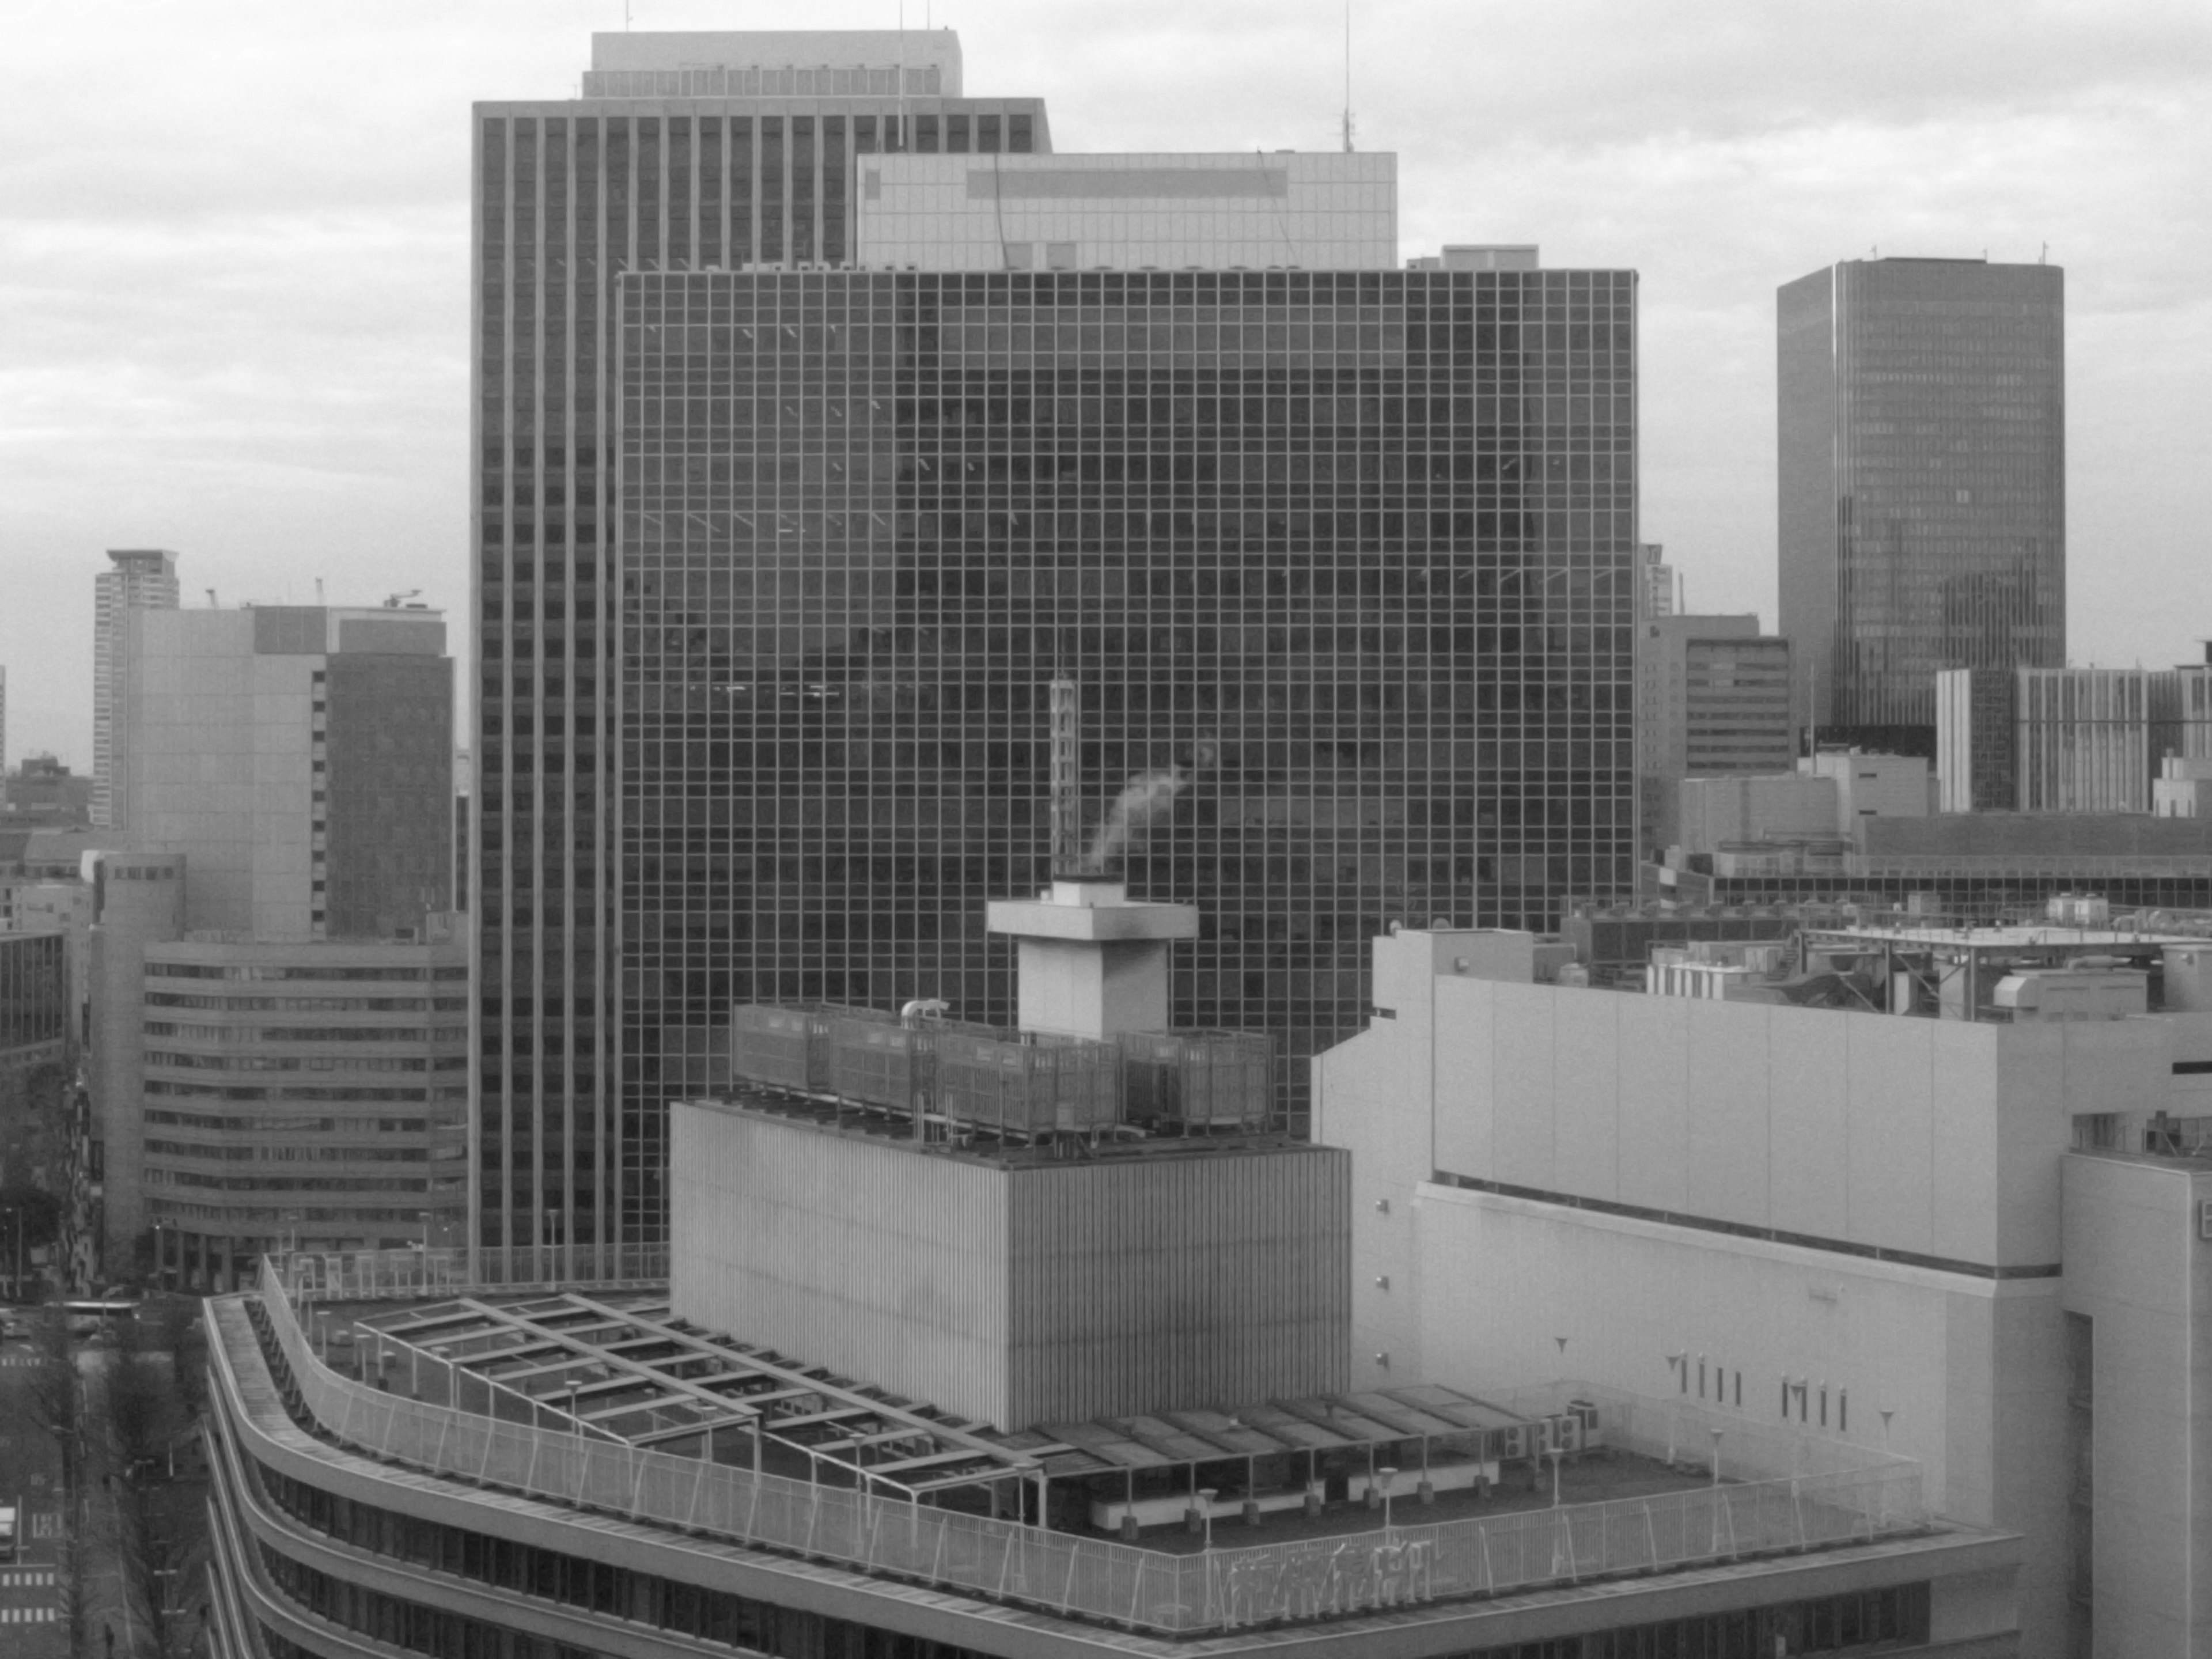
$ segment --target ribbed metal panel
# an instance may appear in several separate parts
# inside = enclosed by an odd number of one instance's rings
[[[672,1292],[676,1312],[701,1324],[1011,1430],[1041,1422],[1242,1403],[1346,1389],[1349,1359],[1349,1153],[1316,1146],[1011,1169],[708,1106],[685,1104],[672,1113]]]
[[[1010,1425],[1253,1402],[1346,1388],[1349,1330],[1349,1154],[1333,1148],[1297,1148],[1272,1152],[1201,1156],[1136,1164],[1073,1165],[1012,1172]]]

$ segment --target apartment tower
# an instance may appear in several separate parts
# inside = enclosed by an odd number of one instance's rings
[[[1935,674],[1943,669],[2063,665],[2065,646],[2065,484],[2063,270],[2057,266],[1955,259],[1886,258],[1842,262],[1784,286],[1778,293],[1780,630],[1792,641],[1802,702],[1822,738],[1934,757]]]
[[[122,712],[130,699],[130,663],[125,643],[130,614],[135,610],[175,610],[180,600],[174,553],[155,550],[119,550],[108,552],[113,568],[95,576],[93,825],[104,829],[127,829],[127,757]]]

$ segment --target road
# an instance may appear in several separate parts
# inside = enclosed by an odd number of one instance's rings
[[[29,1384],[38,1360],[32,1348],[19,1338],[0,1342],[0,1504],[15,1504],[19,1511],[20,1548],[15,1562],[0,1561],[0,1651],[13,1659],[68,1659],[53,1568],[60,1521],[60,1461],[58,1449],[37,1424]]]

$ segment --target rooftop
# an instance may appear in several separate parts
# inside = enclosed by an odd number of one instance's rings
[[[1563,1585],[1687,1570],[1758,1571],[1757,1557],[1934,1540],[1915,1463],[1831,1437],[1795,1433],[1687,1401],[1645,1399],[1564,1381],[1490,1400],[1435,1385],[1046,1429],[997,1438],[867,1386],[670,1320],[665,1297],[464,1296],[351,1321],[351,1341],[332,1341],[333,1319],[313,1316],[305,1333],[278,1274],[265,1268],[258,1297],[219,1300],[214,1324],[230,1368],[265,1363],[302,1426],[389,1462],[558,1505],[586,1504],[688,1534],[1146,1633],[1218,1632],[1288,1620],[1336,1620]]]

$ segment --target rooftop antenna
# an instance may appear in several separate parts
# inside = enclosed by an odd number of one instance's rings
[[[1057,677],[1049,683],[1049,776],[1050,869],[1054,877],[1075,874],[1084,865],[1079,793],[1079,690],[1075,680]]]
[[[207,595],[210,608],[217,608],[216,589],[213,587],[209,587],[204,590]]]
[[[1344,106],[1342,118],[1342,142],[1344,153],[1350,154],[1353,149],[1352,134],[1353,129],[1351,88],[1352,66],[1352,0],[1346,0],[1344,14],[1345,44],[1344,64]]]

